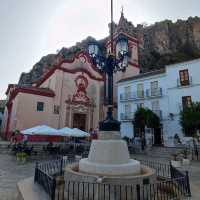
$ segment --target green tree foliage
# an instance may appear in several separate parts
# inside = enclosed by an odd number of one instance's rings
[[[199,128],[200,130],[200,102],[194,102],[189,106],[185,107],[180,113],[180,123],[182,127],[183,131],[184,132],[186,136],[194,136],[194,135]]]
[[[133,122],[135,127],[137,128],[144,129],[146,125],[149,128],[159,128],[160,126],[160,120],[158,116],[152,111],[149,109],[144,108],[140,108],[135,112],[134,116],[134,120]]]

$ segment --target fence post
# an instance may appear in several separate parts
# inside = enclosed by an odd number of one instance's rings
[[[171,161],[170,162],[170,178],[173,179],[174,178],[173,175],[173,167]]]
[[[54,197],[55,198],[51,200],[64,200],[64,193],[65,183],[64,178],[63,176],[59,176],[55,178],[54,177],[55,183]]]
[[[186,171],[186,182],[187,188],[188,196],[191,197],[191,191],[190,187],[189,176],[188,171]]]
[[[63,157],[61,158],[60,171],[60,176],[62,176],[63,172],[62,174],[63,170]]]
[[[54,176],[53,180],[52,189],[51,193],[52,191],[51,196],[51,200],[55,200],[56,186],[56,178]]]
[[[136,186],[137,199],[138,200],[140,200],[140,185],[138,183]]]
[[[36,162],[35,167],[34,181],[35,183],[37,181],[38,177],[38,162]]]

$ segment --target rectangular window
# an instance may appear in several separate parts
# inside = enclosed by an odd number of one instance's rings
[[[130,113],[131,111],[131,105],[129,104],[125,104],[125,108],[124,106],[125,110],[124,109],[125,113]]]
[[[57,105],[54,105],[54,114],[59,114],[59,110],[61,108]]]
[[[144,103],[138,103],[137,105],[137,109],[142,108],[144,108]]]
[[[125,98],[128,99],[130,98],[131,88],[132,87],[128,86],[124,88],[125,92]]]
[[[183,109],[191,105],[192,101],[192,100],[191,96],[183,96],[182,99],[182,103]]]
[[[158,81],[154,81],[150,83],[151,87],[151,96],[156,96],[158,92]]]
[[[160,110],[159,101],[157,99],[156,101],[152,101],[151,105],[152,103],[152,111],[159,111]]]
[[[179,71],[180,83],[181,86],[189,85],[189,74],[188,69],[183,69],[185,70],[181,70]]]
[[[44,111],[44,102],[37,102],[37,111]]]
[[[144,91],[143,84],[141,83],[139,84],[137,84],[137,97],[142,98],[144,97]]]

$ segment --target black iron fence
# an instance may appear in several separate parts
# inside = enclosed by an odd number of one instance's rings
[[[37,167],[35,168],[35,172],[34,181],[36,182],[44,189],[46,193],[50,196],[51,200],[54,200],[55,198],[56,182],[56,181],[55,177],[50,175],[45,171],[44,171],[41,169]]]
[[[55,200],[56,181],[56,176],[62,176],[64,168],[68,165],[76,162],[76,160],[74,156],[69,156],[66,158],[62,157],[58,157],[57,159],[40,163],[36,163],[35,170],[34,181],[40,185],[50,197],[52,199],[50,200]]]
[[[157,176],[165,178],[171,178],[171,171],[170,164],[163,163],[152,161],[146,160],[142,160],[136,159],[140,161],[140,163],[149,167],[155,169],[156,173]]]
[[[93,183],[76,181],[66,180],[63,186],[65,192],[56,192],[56,188],[58,188],[56,180],[57,175],[62,177],[64,167],[67,165],[75,162],[75,160],[70,160],[61,158],[52,161],[36,164],[35,173],[35,181],[43,187],[43,188],[51,198],[51,200],[77,200],[81,199],[90,200],[165,200],[180,199],[191,196],[189,180],[188,172],[183,172],[177,169],[169,164],[160,163],[152,161],[145,160],[140,160],[141,163],[155,169],[157,176],[165,178],[165,181],[158,181],[154,183],[131,185],[102,183]]]
[[[168,180],[170,181],[157,182],[153,184],[139,185],[141,184],[131,185],[119,185],[111,184],[97,183],[79,182],[69,181],[65,182],[65,200],[77,200],[81,199],[90,200],[169,200],[182,199],[188,196],[187,189],[186,191],[184,185],[177,184],[176,180]],[[184,182],[184,178],[179,178],[179,180]]]
[[[189,177],[188,171],[181,171],[171,165],[170,166],[171,179],[175,180],[176,182],[180,187],[184,187],[185,190],[189,197],[190,195],[191,197],[191,192],[190,188]]]

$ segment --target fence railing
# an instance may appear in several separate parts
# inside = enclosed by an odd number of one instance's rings
[[[80,199],[99,200],[166,200],[179,199],[183,199],[183,197],[188,196],[187,191],[184,186],[184,184],[181,185],[177,184],[177,180],[184,182],[184,178],[178,178],[180,179],[153,183],[154,184],[139,185],[141,184],[131,185],[124,185],[120,184],[120,185],[115,184],[93,183],[85,182],[69,181],[65,182],[65,200],[76,200]]]
[[[61,157],[59,158],[54,160],[42,162],[43,163],[36,163],[35,170],[34,181],[40,185],[50,197],[52,199],[50,200],[55,200],[56,181],[56,176],[62,176],[64,168],[68,165],[76,162],[76,161],[75,157],[69,156],[66,158]]]
[[[38,183],[43,188],[46,193],[50,196],[51,200],[54,200],[55,198],[56,182],[56,181],[55,177],[50,175],[45,171],[44,171],[36,166],[35,171],[34,181]]]
[[[154,169],[155,169],[157,177],[158,176],[164,178],[171,178],[171,171],[170,164],[155,162],[156,161],[143,160],[139,160],[141,163],[142,164]]]
[[[99,200],[160,200],[165,199],[169,200],[176,199],[182,199],[182,197],[187,197],[191,195],[188,172],[183,172],[175,168],[169,164],[161,163],[145,160],[140,160],[141,163],[154,169],[155,169],[157,176],[165,178],[166,181],[161,181],[153,183],[132,185],[132,184],[124,185],[126,184],[94,183],[84,182],[68,180],[65,180],[64,186],[64,192],[58,195],[59,199],[56,195],[57,182],[56,181],[56,175],[63,175],[63,170],[65,166],[74,162],[74,161],[62,158],[53,161],[36,164],[35,173],[35,181],[43,187],[43,188],[51,198],[51,200],[76,200],[80,199]]]
[[[190,195],[191,197],[191,193],[189,179],[188,171],[181,171],[171,165],[170,166],[171,179],[175,180],[180,187],[184,188],[184,189],[189,197]]]

